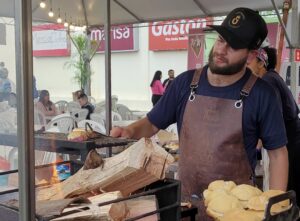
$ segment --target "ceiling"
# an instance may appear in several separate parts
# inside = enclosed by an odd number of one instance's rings
[[[271,0],[111,0],[111,23],[114,24],[137,23],[159,20],[163,20],[181,18],[204,17],[209,16],[224,15],[236,7],[247,7],[258,10],[263,10],[274,9]],[[105,0],[45,0],[47,7],[43,9],[39,7],[40,0],[32,0],[33,16],[33,20],[36,21],[55,22],[58,14],[58,7],[60,10],[62,19],[65,19],[65,12],[68,21],[72,16],[72,22],[83,24],[86,20],[89,26],[98,25],[103,25],[105,20]],[[1,0],[0,17],[14,17],[14,0]],[[52,9],[55,14],[54,18],[48,18],[48,12],[50,9],[50,1],[52,1]],[[278,8],[282,8],[283,0],[274,0]]]

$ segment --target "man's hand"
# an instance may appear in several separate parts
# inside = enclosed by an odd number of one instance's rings
[[[128,129],[121,127],[113,127],[110,132],[110,136],[114,137],[118,137],[131,138],[131,136]]]
[[[115,137],[122,137],[126,138],[139,139],[143,137],[150,137],[157,133],[159,129],[154,126],[148,119],[147,117],[144,118],[139,120],[131,124],[126,127],[114,127],[110,132],[110,136]]]

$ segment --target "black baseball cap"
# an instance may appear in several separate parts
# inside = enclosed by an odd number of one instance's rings
[[[210,27],[217,31],[232,48],[237,49],[241,49],[245,48],[252,49],[258,49],[266,37],[268,33],[267,25],[264,20],[259,14],[258,12],[248,8],[236,8],[229,13],[221,25],[210,25]]]

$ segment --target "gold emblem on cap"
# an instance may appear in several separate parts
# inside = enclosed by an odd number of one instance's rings
[[[229,20],[228,18],[228,25],[232,28],[239,28],[243,21],[245,20],[245,16],[243,12],[242,11],[238,11],[234,13],[230,18]]]
[[[241,16],[240,15],[236,15],[233,19],[232,17],[231,24],[233,25],[237,25],[239,22],[241,18]]]

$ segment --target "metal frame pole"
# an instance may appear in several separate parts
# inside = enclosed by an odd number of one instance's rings
[[[111,115],[112,117],[111,111],[112,107],[110,106],[112,105],[111,98],[111,43],[110,45],[111,39],[110,31],[111,27],[111,13],[110,0],[105,0],[105,21],[104,29],[105,33],[105,92],[106,116],[106,132],[108,135],[112,127],[112,120]],[[107,156],[111,156],[111,148],[108,148]]]
[[[285,37],[290,48],[294,47],[293,46],[289,37],[285,26],[283,21],[282,20],[278,9],[277,8],[275,3],[274,0],[271,0],[273,7],[276,13],[278,19],[282,28],[282,29],[284,32]]]
[[[34,153],[34,138],[33,136],[34,132],[33,115],[34,111],[33,106],[33,94],[32,90],[33,82],[32,71],[33,73],[32,48],[32,4],[31,0],[15,0],[15,30],[16,70],[17,92],[17,104],[18,146],[18,157],[19,177],[19,220],[24,221],[31,221],[35,220],[35,196]]]
[[[297,63],[294,60],[295,47],[299,47],[299,36],[300,38],[299,31],[298,31],[300,27],[299,20],[299,8],[298,6],[299,2],[298,0],[294,0],[292,3],[292,13],[291,26],[291,30],[295,30],[297,31],[292,31],[291,36],[291,40],[294,47],[292,48],[290,48],[290,52],[291,72],[291,85],[290,89],[293,95],[296,100],[298,99],[297,92],[297,88],[298,82],[297,80],[299,76],[298,75],[299,71],[297,67]]]

